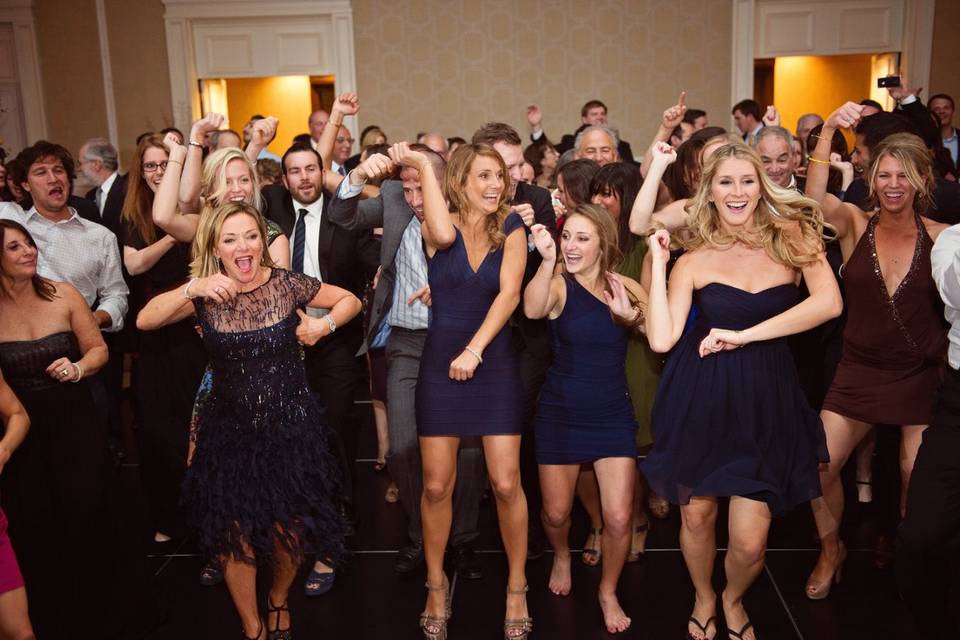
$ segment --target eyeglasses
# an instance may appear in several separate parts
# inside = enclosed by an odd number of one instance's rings
[[[339,144],[348,143],[352,145],[355,141],[353,138],[337,137],[336,139],[336,143]]]
[[[158,162],[146,162],[142,164],[142,168],[145,173],[152,173],[158,170],[166,170],[168,163],[167,161]]]

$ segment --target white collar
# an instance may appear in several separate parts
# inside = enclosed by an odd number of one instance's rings
[[[34,217],[49,224],[63,224],[76,221],[82,225],[83,224],[83,220],[78,214],[76,210],[72,207],[67,207],[71,214],[69,218],[59,221],[53,221],[46,218],[40,214],[34,205],[27,211],[25,215],[28,220]]]
[[[319,218],[322,214],[324,194],[321,194],[320,198],[311,204],[307,205],[301,203],[291,196],[294,208],[294,214],[299,215],[299,209],[307,209],[307,217],[315,216]]]
[[[104,196],[108,195],[111,188],[118,176],[118,172],[114,171],[100,186],[99,189],[103,192]]]

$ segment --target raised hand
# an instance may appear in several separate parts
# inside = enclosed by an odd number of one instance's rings
[[[677,103],[663,112],[662,126],[667,129],[671,130],[679,126],[687,109],[685,102],[686,92],[682,91],[679,96]]]
[[[895,87],[888,87],[887,90],[890,96],[899,102],[908,96],[918,94],[921,89],[910,87],[906,73],[901,71],[899,75],[900,79],[900,85]]]
[[[220,272],[207,277],[198,279],[190,287],[190,293],[195,296],[203,297],[215,303],[222,303],[232,299],[237,295],[239,291],[235,281]]]
[[[390,159],[396,164],[421,170],[430,162],[427,156],[422,152],[410,149],[409,143],[405,142],[401,142],[391,146],[389,153]]]
[[[765,113],[762,118],[762,121],[765,126],[780,126],[780,114],[774,105],[768,105]]]
[[[554,239],[548,229],[542,224],[534,224],[531,228],[531,233],[536,247],[544,261],[555,262],[556,258],[556,247]]]
[[[661,141],[656,141],[651,147],[652,162],[668,165],[676,161],[677,157],[677,151],[669,143]]]
[[[737,349],[747,343],[740,331],[713,328],[709,333],[701,342],[699,346],[699,354],[701,358],[721,351]]]
[[[669,251],[670,239],[669,232],[664,229],[660,229],[648,237],[648,245],[653,263],[656,264],[666,264],[670,256],[670,249]]]
[[[168,132],[164,137],[162,141],[170,156],[174,155],[175,150],[181,150],[185,152],[185,147],[180,141],[179,136],[174,132]]]
[[[536,104],[527,105],[527,120],[530,127],[533,131],[537,131],[541,129],[542,123],[542,112],[540,107]]]
[[[278,123],[278,118],[270,116],[256,121],[252,124],[251,139],[253,143],[264,147],[272,141],[276,134]]]
[[[392,160],[387,156],[379,153],[372,155],[358,165],[356,171],[359,178],[366,181],[380,179],[386,176],[392,172],[395,166]]]
[[[331,109],[331,112],[336,111],[346,116],[349,115],[356,115],[359,110],[359,100],[357,94],[353,93],[343,93],[338,96]]]
[[[823,128],[831,128],[836,129],[854,127],[861,119],[864,106],[853,102],[847,102],[838,108],[832,113],[828,117]]]
[[[626,323],[632,323],[638,320],[638,316],[642,314],[639,309],[634,307],[620,278],[617,274],[608,271],[605,276],[610,286],[611,291],[604,290],[603,296],[611,312]]]
[[[193,123],[191,130],[190,140],[204,144],[207,136],[211,133],[220,129],[225,122],[225,116],[221,114],[212,112]]]
[[[512,211],[520,216],[527,227],[529,227],[535,223],[535,212],[532,205],[529,203],[519,203],[512,206]]]

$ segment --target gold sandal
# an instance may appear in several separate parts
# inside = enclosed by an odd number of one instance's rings
[[[512,619],[505,619],[504,624],[504,640],[527,640],[533,628],[533,618],[528,616],[527,617]],[[525,595],[529,590],[529,584],[520,589],[514,590],[507,587],[507,595]]]
[[[452,606],[449,589],[449,583],[445,578],[443,586],[433,586],[425,582],[425,586],[428,591],[445,591],[445,616],[435,616],[424,613],[420,614],[419,624],[420,628],[424,635],[425,640],[447,640],[448,634],[448,622],[452,614]]]
[[[581,557],[582,562],[588,566],[596,566],[600,563],[601,557],[601,546],[602,528],[592,529],[591,530],[582,552]],[[595,546],[590,546],[590,541],[592,537]]]

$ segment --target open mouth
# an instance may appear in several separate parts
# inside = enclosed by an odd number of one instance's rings
[[[55,198],[62,198],[64,194],[63,188],[59,187],[54,187],[48,191],[48,197]]]
[[[744,212],[749,202],[745,201],[743,202],[727,202],[726,205],[728,209],[731,213],[738,214]]]
[[[582,256],[578,254],[564,254],[564,258],[567,266],[570,267],[574,267],[580,264],[582,260]]]
[[[897,203],[902,202],[905,196],[905,192],[899,191],[887,191],[883,193],[885,199],[892,203]]]
[[[235,259],[235,264],[240,272],[244,274],[247,274],[251,272],[253,268],[253,258],[248,256],[244,257],[239,257]]]
[[[242,192],[238,194],[229,195],[228,200],[231,202],[242,202],[245,200],[245,196]]]

